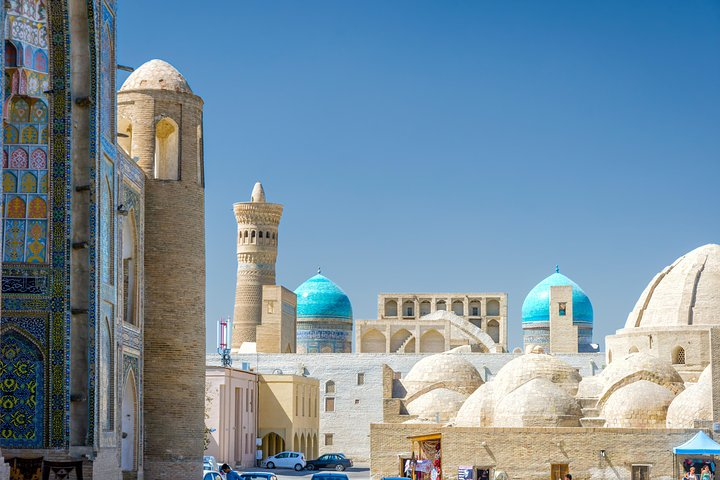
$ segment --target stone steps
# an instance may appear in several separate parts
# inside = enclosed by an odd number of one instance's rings
[[[594,428],[604,427],[606,420],[601,417],[585,417],[580,419],[581,426],[584,427],[596,427]]]

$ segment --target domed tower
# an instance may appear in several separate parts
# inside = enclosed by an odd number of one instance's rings
[[[352,351],[352,307],[349,299],[343,290],[318,270],[318,274],[312,277],[299,286],[295,291],[297,298],[297,353],[348,353]]]
[[[528,294],[522,306],[522,322],[525,346],[538,345],[544,348],[546,352],[561,353],[593,352],[597,349],[592,344],[593,308],[589,298],[580,286],[564,275],[557,270],[535,286]]]
[[[146,173],[145,187],[144,320],[144,466],[145,478],[162,479],[194,479],[200,477],[202,468],[204,421],[205,321],[205,251],[202,128],[202,99],[194,94],[183,76],[172,65],[160,60],[150,60],[132,73],[118,92],[118,121],[119,143]]]
[[[238,266],[231,347],[236,350],[245,342],[256,342],[256,327],[261,323],[263,285],[275,285],[275,266],[278,248],[278,228],[283,209],[283,205],[267,203],[264,190],[261,183],[257,181],[252,192],[250,202],[240,202],[232,205],[238,226],[237,249]]]

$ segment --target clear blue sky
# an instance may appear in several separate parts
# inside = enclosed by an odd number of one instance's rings
[[[379,291],[505,291],[510,295],[510,346],[521,345],[520,308],[526,293],[553,270],[556,264],[587,291],[595,308],[595,341],[619,329],[643,289],[657,271],[697,245],[720,242],[720,4],[715,1],[367,1],[235,1],[123,0],[119,2],[118,63],[135,66],[159,57],[175,65],[205,102],[205,133],[208,345],[214,345],[215,320],[232,313],[236,265],[233,202],[248,200],[254,181],[263,181],[269,201],[284,204],[277,281],[293,290],[318,267],[349,294],[356,319],[375,318]]]

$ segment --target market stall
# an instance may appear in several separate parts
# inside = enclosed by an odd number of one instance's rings
[[[409,437],[412,442],[412,457],[406,467],[406,473],[410,474],[413,480],[442,480],[441,445],[441,434],[432,434],[413,437]]]
[[[711,438],[703,431],[698,431],[691,439],[679,446],[673,448],[674,460],[674,478],[678,478],[682,474],[688,471],[690,467],[694,467],[698,476],[703,466],[708,465],[712,473],[715,474],[715,457],[720,455],[720,445]],[[682,458],[682,465],[678,464],[678,457]],[[681,472],[676,472],[679,467]]]

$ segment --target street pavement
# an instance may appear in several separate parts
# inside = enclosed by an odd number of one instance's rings
[[[295,478],[301,478],[306,480],[310,480],[313,474],[318,472],[317,470],[312,471],[304,470],[297,472],[291,469],[283,469],[277,468],[272,470],[260,468],[249,468],[241,470],[236,470],[240,473],[248,471],[271,472],[275,474],[278,478],[278,480],[289,480]],[[344,473],[348,475],[349,480],[367,480],[370,478],[369,467],[368,465],[359,464],[342,472],[336,472],[337,473]],[[323,469],[319,472],[334,472],[336,471],[333,469]]]

